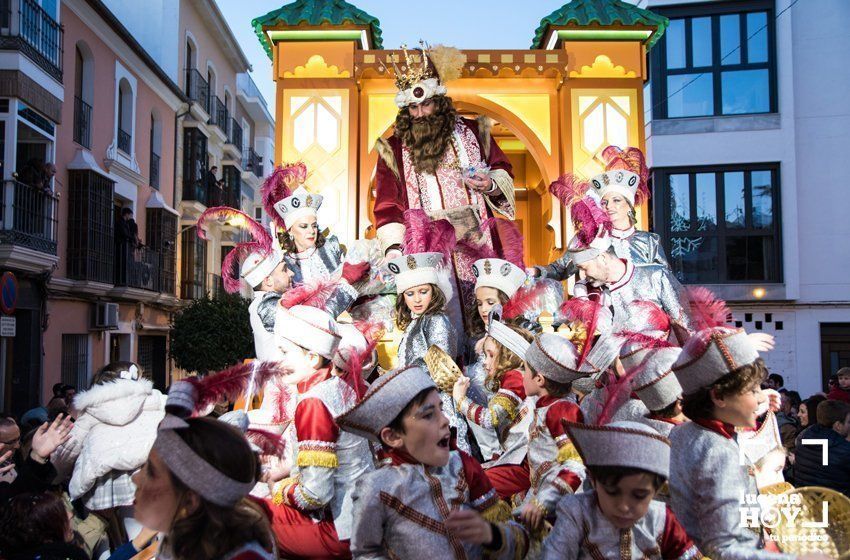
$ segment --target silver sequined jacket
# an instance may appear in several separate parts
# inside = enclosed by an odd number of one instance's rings
[[[257,290],[249,307],[249,316],[254,338],[255,352],[257,360],[264,361],[272,359],[271,354],[273,343],[274,324],[277,307],[281,297],[280,293],[269,291],[261,291]]]
[[[714,560],[792,560],[794,556],[764,550],[762,536],[742,524],[742,509],[759,508],[754,504],[742,502],[747,496],[755,497],[758,493],[753,469],[739,449],[737,442],[694,422],[687,422],[674,428],[671,433],[671,460],[669,484],[672,508],[688,534],[696,543],[700,550]]]
[[[674,559],[689,560],[703,557],[687,536],[676,519],[662,502],[652,501],[646,514],[631,529],[618,529],[601,513],[595,491],[567,496],[560,501],[557,508],[557,520],[543,544],[543,560],[596,560],[601,558],[612,559]]]
[[[669,268],[658,234],[632,228],[624,232],[613,231],[610,237],[615,254],[620,258],[629,260],[636,266],[655,264]],[[561,281],[570,278],[578,271],[567,251],[564,256],[546,266],[535,267],[543,278],[549,278]]]
[[[327,237],[323,246],[308,254],[310,255],[286,253],[284,257],[288,268],[293,271],[294,275],[292,281],[296,285],[315,278],[328,278],[341,266],[344,254],[336,236],[332,235]]]
[[[452,451],[447,465],[443,467],[427,467],[421,464],[406,463],[383,467],[361,478],[354,487],[354,521],[351,539],[351,550],[355,559],[384,560],[394,559],[415,560],[471,559],[478,558],[510,559],[523,557],[527,546],[527,535],[520,525],[512,521],[498,523],[503,546],[499,550],[489,551],[478,545],[465,544],[449,535],[443,523],[452,509],[476,509],[491,522],[500,501],[479,466],[474,473],[470,473],[458,451]]]

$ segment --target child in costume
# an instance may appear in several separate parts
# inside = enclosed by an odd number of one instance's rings
[[[341,340],[338,327],[332,316],[320,309],[296,304],[293,308],[279,307],[275,324],[275,338],[281,354],[280,364],[292,372],[284,377],[286,383],[297,386],[297,400],[294,416],[296,458],[290,477],[277,483],[270,506],[272,511],[272,527],[280,543],[282,556],[341,558],[350,557],[348,542],[351,528],[351,492],[354,482],[373,467],[370,448],[365,440],[350,433],[341,433],[334,418],[356,405],[357,394],[342,376],[332,374],[332,362]]]
[[[453,395],[458,411],[463,414],[471,426],[477,426],[487,430],[495,430],[498,434],[500,447],[496,460],[487,464],[485,472],[501,497],[506,499],[515,494],[527,490],[529,477],[527,465],[524,461],[528,444],[528,430],[533,416],[534,400],[526,398],[522,370],[523,358],[533,337],[528,331],[500,322],[501,305],[497,305],[491,310],[488,322],[488,334],[484,340],[484,368],[487,373],[486,385],[492,396],[486,406],[478,405],[466,396],[471,380],[465,376],[459,377],[454,386]]]
[[[756,347],[744,331],[721,326],[699,330],[687,343],[672,368],[683,389],[683,413],[692,420],[674,428],[670,435],[672,447],[670,477],[671,506],[687,532],[695,541],[701,550],[715,560],[740,559],[789,559],[795,556],[780,553],[774,542],[768,540],[763,527],[748,527],[742,520],[743,508],[759,510],[754,466],[739,445],[736,428],[756,428],[761,406],[767,399],[760,387],[767,373]],[[823,558],[819,554],[806,557]]]
[[[527,535],[520,525],[510,520],[510,509],[500,500],[477,462],[464,452],[450,449],[450,432],[448,420],[441,412],[441,401],[436,387],[425,370],[416,366],[392,371],[377,379],[359,404],[337,419],[342,429],[369,438],[382,446],[389,457],[389,464],[361,478],[356,484],[354,494],[354,520],[351,543],[354,558],[372,559],[501,558],[522,558],[527,550]]]
[[[569,398],[572,381],[597,373],[592,366],[593,352],[589,353],[586,361],[579,363],[579,353],[571,342],[554,333],[543,333],[536,336],[526,352],[523,383],[527,395],[537,397],[529,434],[527,457],[530,474],[529,479],[530,489],[519,509],[520,518],[532,529],[539,529],[545,519],[554,517],[556,503],[564,496],[578,491],[585,477],[585,467],[563,427],[561,420],[565,419],[572,422],[583,422],[583,416],[578,406]]]
[[[668,477],[671,453],[669,440],[645,424],[623,421],[601,426],[584,425],[565,421],[565,429],[587,468],[592,490],[564,497],[557,506],[557,519],[544,544],[543,558],[547,560],[566,559],[570,560],[606,558],[653,558],[689,560],[703,557],[667,505],[653,499]]]

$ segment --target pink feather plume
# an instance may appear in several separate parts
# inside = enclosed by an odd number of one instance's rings
[[[727,325],[731,316],[731,312],[725,301],[718,298],[707,288],[701,286],[687,287],[687,293],[689,304],[691,317],[696,331],[700,331],[713,328]]]
[[[405,254],[410,254],[428,252],[438,252],[444,254],[446,259],[457,244],[454,228],[448,220],[431,220],[422,209],[411,209],[404,212],[404,220],[406,228],[402,246]]]
[[[285,292],[280,300],[280,305],[286,308],[290,308],[296,305],[305,305],[320,308],[324,308],[329,300],[334,294],[339,286],[339,281],[334,279],[325,279],[317,278],[307,281],[300,285]]]
[[[566,301],[562,304],[560,310],[566,320],[570,322],[577,321],[585,325],[587,333],[587,337],[577,361],[577,367],[582,365],[593,344],[599,313],[602,307],[601,303],[594,299],[579,297],[573,297]]]
[[[306,166],[304,162],[297,162],[278,166],[266,179],[261,187],[261,197],[263,206],[268,216],[276,221],[280,219],[274,207],[274,204],[292,195],[292,191],[306,180],[307,172]]]
[[[623,150],[616,146],[611,145],[605,148],[602,153],[602,157],[606,164],[606,171],[621,169],[635,173],[641,178],[638,187],[635,198],[635,204],[640,204],[649,199],[650,193],[648,186],[649,174],[649,170],[643,152],[638,148],[632,147],[628,147]]]
[[[521,287],[503,306],[502,317],[507,320],[511,320],[521,316],[532,315],[537,315],[545,309],[546,303],[550,301],[550,284],[544,281],[538,281],[532,285]]]
[[[277,434],[264,430],[253,428],[249,428],[245,435],[248,441],[260,448],[260,454],[278,457],[282,457],[286,449],[286,440],[283,434]]]
[[[646,367],[646,358],[629,370],[621,377],[615,377],[606,385],[605,392],[605,399],[602,405],[600,413],[596,423],[599,425],[604,425],[610,423],[618,410],[630,399],[633,392],[632,380]]]
[[[289,410],[289,403],[292,398],[292,389],[280,380],[272,380],[275,390],[272,395],[265,394],[264,398],[271,397],[272,405],[270,409],[274,411],[272,421],[274,424],[283,424],[291,421],[292,417]]]
[[[202,378],[187,378],[190,382],[194,384],[198,392],[198,398],[195,405],[195,410],[202,410],[208,406],[216,403],[223,399],[230,401],[235,401],[246,392],[253,375],[254,387],[262,387],[266,381],[276,375],[284,373],[282,366],[276,362],[262,362],[255,366],[253,362],[237,364],[221,371],[207,375]]]
[[[525,264],[523,250],[523,236],[515,222],[499,218],[494,217],[486,220],[479,226],[479,230],[483,233],[489,231],[491,236],[495,234],[499,239],[502,251],[500,258],[509,262],[524,270]]]
[[[234,249],[230,251],[222,262],[221,270],[223,286],[226,292],[231,293],[239,293],[241,286],[241,278],[239,274],[239,263],[250,254],[256,252],[265,254],[269,254],[270,249],[266,244],[255,242],[244,242],[236,245]]]
[[[549,192],[561,201],[564,206],[569,208],[577,201],[583,198],[589,190],[590,186],[589,182],[571,173],[568,173],[561,176],[549,185]]]
[[[209,222],[216,221],[223,223],[229,219],[239,227],[246,230],[255,242],[260,243],[271,249],[272,245],[272,240],[270,232],[258,222],[243,212],[226,206],[218,206],[206,210],[199,218],[197,224],[197,229],[198,235],[201,239],[208,240],[206,227]]]
[[[582,247],[588,247],[592,241],[596,238],[599,233],[600,227],[610,233],[613,228],[613,225],[608,215],[596,202],[593,198],[587,196],[576,202],[570,207],[571,217],[577,228],[577,237]]]

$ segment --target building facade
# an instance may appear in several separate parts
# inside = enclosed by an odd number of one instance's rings
[[[850,5],[840,0],[758,0],[700,2],[644,0],[639,4],[671,19],[666,33],[649,55],[650,77],[645,98],[647,148],[653,175],[653,229],[661,235],[672,266],[683,283],[707,285],[732,305],[735,324],[776,336],[777,348],[764,356],[771,371],[785,376],[786,386],[798,390],[804,397],[824,389],[829,375],[850,363],[850,249],[848,245],[850,200],[843,186],[844,158],[841,153],[850,137],[850,113],[845,98],[850,88],[850,75],[838,69],[844,53],[850,52],[850,37],[843,31],[850,22]]]
[[[3,177],[0,241],[0,269],[16,274],[18,291],[15,336],[1,339],[0,409],[19,413],[48,400],[51,386],[59,381],[87,389],[93,372],[112,360],[136,360],[162,389],[169,384],[173,370],[168,357],[168,332],[172,314],[189,300],[219,291],[221,254],[240,237],[239,231],[225,223],[212,232],[213,241],[199,240],[195,220],[209,206],[224,204],[254,212],[255,198],[273,152],[270,114],[246,71],[251,68],[214,2],[165,2],[145,4],[93,0],[7,0],[0,3],[0,147]],[[172,49],[162,48],[165,36],[175,41]]]

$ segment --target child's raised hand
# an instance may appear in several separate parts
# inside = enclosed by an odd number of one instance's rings
[[[536,503],[528,503],[523,506],[519,517],[521,522],[522,522],[532,531],[538,530],[542,524],[545,518],[545,512]]]
[[[470,383],[470,378],[464,375],[459,376],[454,385],[452,394],[455,401],[458,404],[466,397]]]
[[[474,510],[454,510],[448,516],[445,523],[447,530],[460,540],[470,544],[479,544],[483,545],[490,544],[493,539],[492,528],[491,524],[482,517],[480,513]]]

